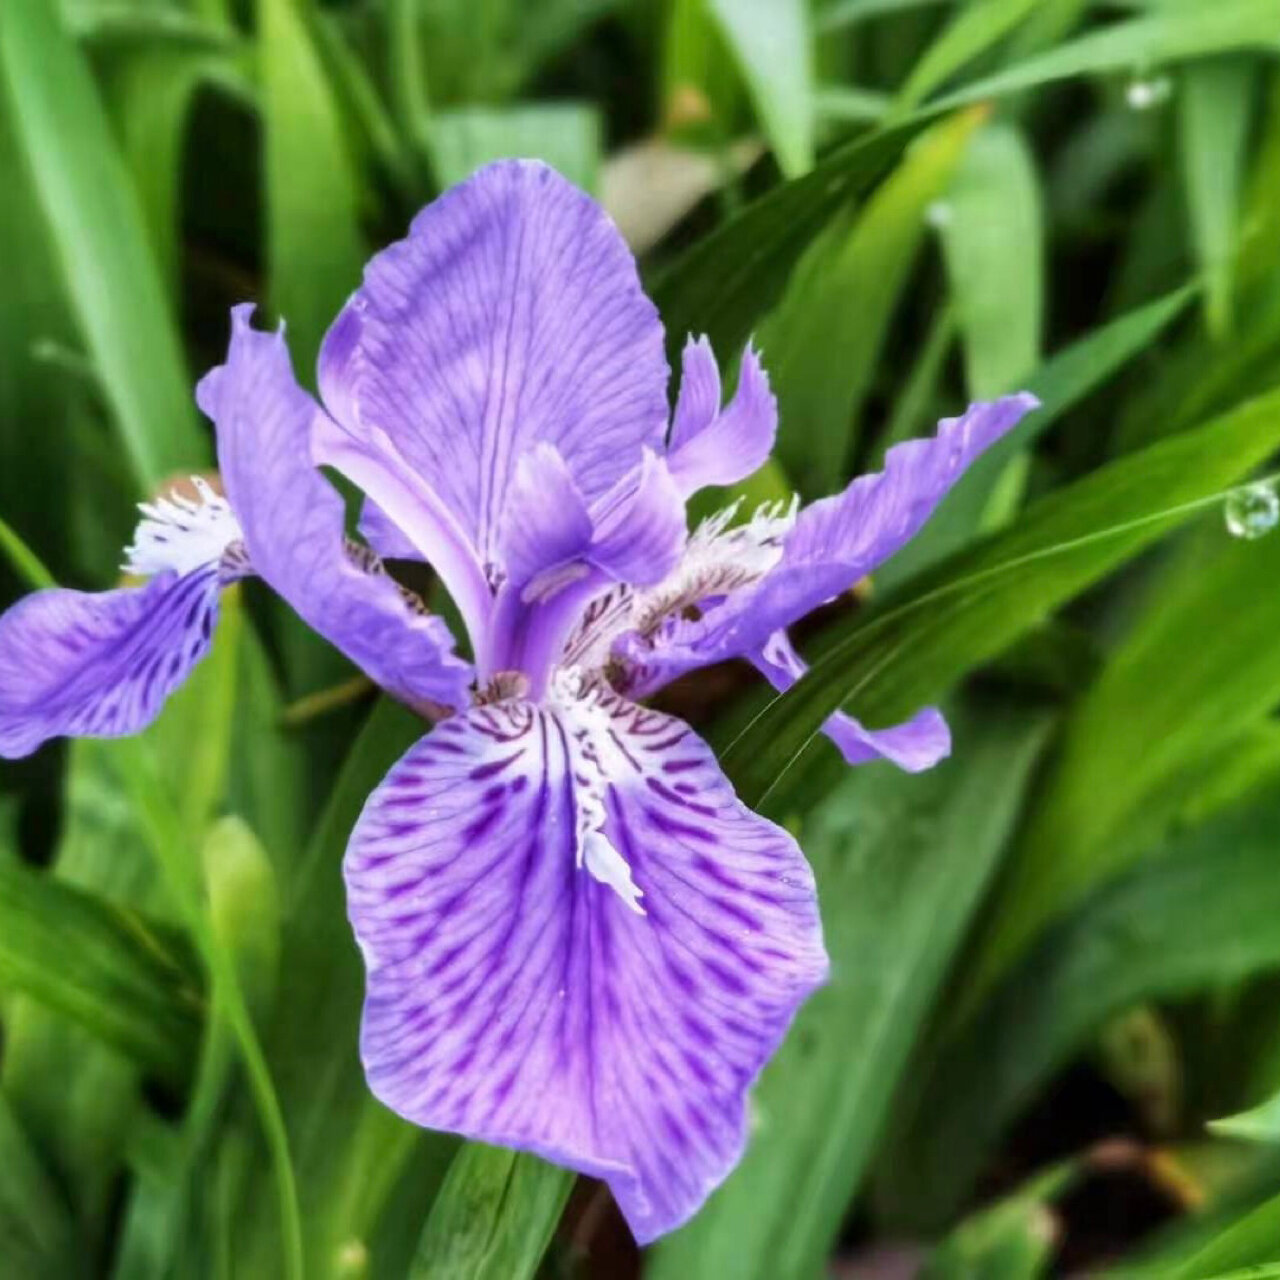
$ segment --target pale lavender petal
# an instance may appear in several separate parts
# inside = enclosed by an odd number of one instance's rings
[[[972,462],[1038,403],[1026,393],[989,403],[974,404],[961,418],[943,420],[935,436],[901,443],[888,452],[884,471],[856,478],[843,493],[817,502],[802,510],[784,539],[777,563],[747,585],[705,600],[704,616],[694,619],[672,618],[649,637],[623,636],[618,651],[643,670],[639,687],[647,694],[684,671],[732,657],[753,657],[773,635],[851,587],[900,549],[922,526]]]
[[[358,532],[379,557],[385,559],[421,560],[425,558],[420,550],[394,521],[374,501],[366,499],[362,504],[357,526]]]
[[[941,501],[979,455],[1014,426],[1039,402],[1024,392],[992,402],[973,404],[962,417],[942,420],[935,436],[900,443],[886,454],[884,471],[856,478],[843,493],[814,503],[802,510],[785,542],[781,562],[762,581],[744,612],[752,632],[761,641],[857,583],[908,542],[926,522]]]
[[[685,502],[664,460],[646,448],[637,474],[620,482],[593,513],[595,525],[590,557],[613,580],[636,586],[655,584],[668,575],[678,562],[686,533]]]
[[[40,590],[17,603],[0,618],[0,757],[15,758],[28,755],[49,738],[62,735],[110,737],[136,733],[154,720],[168,696],[181,684],[208,650],[217,616],[220,581],[217,564],[205,564],[183,575],[166,571],[142,586],[92,593],[61,589]]]
[[[756,472],[765,462],[772,451],[777,425],[777,405],[757,353],[749,346],[742,358],[737,389],[729,405],[720,411],[718,372],[707,338],[686,345],[683,361],[684,372],[667,459],[680,491],[687,496],[705,487],[732,485]]]
[[[368,801],[345,860],[350,915],[367,964],[368,990],[360,1047],[372,1089],[386,1105],[418,1124],[530,1151],[608,1181],[638,1240],[645,1243],[689,1218],[739,1159],[746,1136],[746,1091],[784,1035],[798,1005],[828,972],[811,873],[792,837],[739,803],[706,745],[678,721],[611,697],[598,704],[497,703],[446,721],[407,754]],[[608,856],[579,860],[594,829]]]
[[[382,471],[391,480],[405,463],[458,524],[483,564],[496,559],[505,502],[521,455],[541,440],[557,447],[589,504],[638,465],[641,447],[661,448],[665,426],[667,369],[658,313],[642,293],[632,256],[609,218],[594,201],[547,167],[533,161],[504,161],[487,167],[431,204],[416,217],[408,237],[377,255],[325,341],[320,363],[321,393],[338,424],[372,456],[393,451]],[[371,473],[355,480],[411,534]]]
[[[500,550],[500,560],[512,586],[523,587],[538,577],[583,557],[592,541],[593,523],[584,500],[562,456],[553,446],[544,442],[529,450],[520,460],[506,501]]]
[[[823,724],[823,731],[840,751],[847,763],[855,765],[883,758],[912,774],[930,768],[949,755],[951,744],[949,727],[937,708],[925,708],[905,723],[878,730],[870,730],[845,712],[836,712]],[[788,691],[809,669],[796,652],[783,630],[772,635],[761,653],[752,655],[752,661],[778,692]]]
[[[453,641],[443,621],[414,607],[377,563],[359,563],[345,542],[343,500],[312,464],[309,448],[314,423],[321,411],[294,380],[283,334],[257,331],[250,326],[251,307],[237,307],[233,313],[233,330],[227,362],[204,377],[196,393],[202,409],[217,425],[220,469],[230,503],[239,519],[254,569],[313,627],[394,696],[421,709],[466,705],[471,668],[452,652]]]

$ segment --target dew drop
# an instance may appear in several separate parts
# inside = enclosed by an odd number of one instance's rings
[[[1149,110],[1164,104],[1172,94],[1172,80],[1166,75],[1147,75],[1134,77],[1127,86],[1125,94],[1127,105],[1135,111]]]
[[[1248,540],[1258,539],[1270,532],[1280,523],[1280,499],[1273,484],[1267,481],[1261,481],[1233,490],[1226,498],[1224,513],[1227,530],[1232,536]]]
[[[953,218],[953,208],[947,201],[939,200],[929,204],[925,211],[925,220],[928,225],[936,230],[940,230],[950,225]]]

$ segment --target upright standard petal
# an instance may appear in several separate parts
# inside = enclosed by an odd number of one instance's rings
[[[777,405],[758,354],[749,346],[742,357],[738,385],[732,401],[721,411],[718,368],[708,338],[688,341],[683,354],[683,370],[667,458],[671,472],[684,497],[706,487],[732,485],[749,476],[765,463],[772,451],[777,425]]]
[[[311,431],[320,410],[294,380],[282,333],[257,332],[250,326],[251,306],[235,308],[227,363],[204,377],[196,394],[202,409],[217,425],[219,463],[230,502],[239,519],[254,568],[306,621],[395,697],[422,709],[464,706],[469,699],[470,667],[452,652],[453,641],[444,622],[417,608],[382,570],[376,557],[354,555],[345,538],[343,500],[311,464]]]
[[[884,758],[907,772],[918,772],[931,768],[950,753],[951,741],[949,727],[937,708],[925,708],[904,723],[878,730],[867,730],[858,720],[844,712],[836,712],[823,724],[823,731],[840,751],[847,763],[854,765]],[[783,630],[772,635],[760,654],[753,655],[753,663],[780,693],[790,688],[809,670]]]
[[[385,480],[392,486],[401,461],[409,466],[463,530],[483,564],[496,560],[503,508],[521,456],[538,441],[556,446],[589,504],[637,465],[642,447],[661,448],[666,416],[667,369],[658,314],[641,290],[632,256],[611,221],[595,202],[544,165],[529,160],[494,163],[437,199],[414,219],[409,237],[378,254],[367,267],[364,280],[326,338],[320,361],[321,394],[340,427],[371,456],[385,454]],[[393,511],[371,470],[356,480],[386,510]]]
[[[825,978],[827,968],[811,873],[792,837],[742,806],[705,745],[679,721],[608,696],[567,701],[498,703],[446,721],[407,754],[370,799],[353,835],[345,863],[350,913],[369,971],[361,1050],[372,1089],[390,1107],[416,1123],[528,1150],[608,1181],[638,1240],[646,1242],[686,1220],[730,1170],[744,1148],[746,1091],[783,1036],[799,1003]]]
[[[202,565],[185,574],[165,571],[143,586],[91,593],[56,588],[33,593],[0,616],[0,757],[25,757],[53,736],[120,736],[137,732],[153,721],[167,698],[208,651],[218,611],[219,575],[217,563]]]

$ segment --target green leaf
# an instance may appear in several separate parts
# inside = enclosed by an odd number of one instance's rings
[[[186,1079],[198,1040],[204,1005],[201,979],[190,952],[179,937],[137,913],[15,862],[0,862],[0,984],[72,1019],[134,1059],[145,1070],[156,1072],[172,1083]]]
[[[944,205],[941,235],[947,274],[964,350],[967,387],[970,399],[988,399],[1015,389],[1040,363],[1044,300],[1042,215],[1035,166],[1022,133],[1012,124],[996,121],[977,134],[966,151]]]
[[[310,5],[304,0],[259,0],[258,50],[265,135],[265,183],[271,304],[287,323],[295,367],[307,374],[313,367],[323,334],[358,281],[366,254],[358,223],[359,195],[357,181],[339,111],[312,35]]]
[[[216,60],[206,52],[161,47],[145,49],[135,56],[122,59],[109,84],[109,99],[119,127],[122,149],[137,189],[149,237],[161,269],[173,290],[178,276],[178,241],[183,160],[189,116],[198,91]]]
[[[967,1018],[930,1050],[928,1071],[900,1141],[885,1155],[886,1195],[898,1223],[925,1228],[946,1218],[966,1192],[999,1134],[1033,1099],[1036,1091],[1113,1015],[1147,999],[1178,997],[1280,967],[1280,932],[1273,926],[1280,906],[1280,879],[1274,875],[1274,832],[1280,816],[1280,791],[1275,790],[1245,810],[1234,809],[1173,842],[1166,850],[1097,889],[1049,929]]]
[[[1018,386],[1005,386],[1001,391],[1030,390],[1041,400],[1040,408],[974,463],[943,502],[920,534],[875,575],[878,588],[891,590],[976,536],[999,480],[1013,459],[1026,450],[1053,425],[1151,347],[1157,338],[1183,313],[1195,295],[1195,289],[1183,288],[1123,315],[1058,352]]]
[[[431,132],[433,165],[440,185],[447,188],[461,181],[483,165],[501,158],[522,157],[542,159],[585,190],[593,192],[598,188],[601,141],[600,113],[592,105],[571,102],[541,103],[528,102],[504,108],[469,107],[437,112],[433,119]]]
[[[85,341],[95,363],[140,489],[151,490],[172,471],[200,466],[209,451],[196,425],[188,378],[173,316],[131,181],[110,132],[99,96],[83,57],[59,24],[58,7],[43,0],[9,0],[0,29],[0,79],[7,91],[19,140],[22,145],[60,262],[64,284]]]
[[[676,363],[687,334],[706,333],[724,361],[743,346],[756,325],[779,299],[800,256],[838,211],[866,192],[890,169],[926,122],[921,119],[844,144],[803,177],[777,187],[684,254],[656,280],[650,292],[665,321],[669,354]]]
[[[757,1125],[742,1164],[693,1221],[656,1248],[647,1274],[657,1280],[691,1276],[788,1277],[817,1274],[865,1169],[908,1057],[973,913],[994,873],[1019,808],[1023,787],[1045,737],[1046,720],[1038,714],[963,716],[956,730],[964,751],[926,775],[913,777],[879,764],[844,776],[837,792],[801,827],[801,843],[817,874],[833,974],[830,984],[811,998],[752,1096]]]
[[[948,25],[917,61],[900,92],[897,102],[898,110],[914,107],[952,78],[955,73],[994,45],[1021,22],[1039,4],[1041,0],[978,0],[959,9]]]
[[[361,1194],[374,1171],[383,1190],[391,1186],[413,1151],[413,1143],[401,1140],[409,1127],[389,1116],[370,1096],[358,1056],[359,1021],[364,989],[364,971],[347,919],[340,865],[352,828],[365,801],[393,763],[424,732],[423,722],[402,706],[385,699],[376,706],[351,749],[308,848],[294,870],[286,906],[279,986],[273,1022],[267,1033],[268,1060],[283,1103],[303,1211],[307,1275],[321,1278],[343,1274],[343,1252],[362,1241],[378,1207]],[[269,1172],[255,1166],[246,1178],[237,1216],[237,1255],[248,1274],[271,1274],[278,1265],[278,1240],[270,1204],[264,1202]],[[380,1146],[369,1147],[367,1134],[381,1135]]]
[[[0,1256],[8,1273],[31,1280],[61,1280],[79,1273],[79,1250],[68,1209],[4,1096],[0,1092],[0,1167],[5,1170],[0,1182]]]
[[[412,1280],[429,1280],[440,1275],[465,1280],[531,1280],[553,1235],[574,1180],[572,1173],[524,1153],[468,1143],[454,1159],[425,1226],[410,1274]]]
[[[1113,463],[1030,506],[1018,524],[921,576],[911,589],[883,607],[830,628],[811,672],[783,697],[775,698],[724,756],[745,801],[755,805],[775,788],[830,713],[845,703],[869,725],[893,723],[942,693],[954,680],[1025,633],[1055,607],[1093,583],[1177,525],[1266,457],[1280,439],[1280,392],[1253,401],[1211,423]]]
[[[922,136],[860,211],[836,218],[800,263],[781,302],[761,328],[756,339],[780,405],[779,457],[803,490],[822,495],[839,486],[852,453],[860,410],[878,367],[887,331],[925,235],[925,211],[943,190],[984,113],[973,111],[958,115]]]
[[[971,84],[935,104],[940,107],[953,107],[985,98],[998,97],[1072,77],[1164,64],[1237,49],[1277,47],[1273,1],[1269,0],[1220,0],[1213,4],[1157,4],[1141,16],[1102,27]]]
[[[1231,328],[1238,219],[1246,148],[1252,118],[1254,67],[1237,59],[1222,57],[1197,61],[1182,72],[1179,96],[1179,136],[1184,183],[1197,260],[1206,280],[1206,315],[1211,333],[1220,338]]]
[[[739,63],[767,137],[784,174],[794,179],[812,167],[814,146],[814,84],[809,7],[805,0],[770,0],[767,4],[743,3],[739,0],[704,0]]]
[[[920,1280],[980,1280],[984,1277],[997,1277],[1001,1280],[1033,1280],[1046,1274],[1057,1245],[1057,1226],[1045,1203],[1065,1191],[1078,1174],[1077,1168],[1070,1164],[1047,1171],[991,1206],[982,1209],[963,1220],[933,1251],[920,1272]]]
[[[998,922],[974,967],[975,986],[996,973],[1048,919],[1143,851],[1126,833],[1127,824],[1144,821],[1151,796],[1172,779],[1264,717],[1280,699],[1280,600],[1270,588],[1280,570],[1280,539],[1251,542],[1231,539],[1223,528],[1207,548],[1193,546],[1162,578],[1099,678],[1073,711],[1051,774],[1001,893]]]

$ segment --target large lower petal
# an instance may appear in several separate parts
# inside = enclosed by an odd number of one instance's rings
[[[745,1092],[784,1035],[798,1004],[826,975],[812,875],[792,837],[742,806],[705,745],[683,723],[611,697],[556,704],[501,703],[446,721],[408,753],[371,797],[353,835],[345,863],[350,913],[369,971],[361,1050],[372,1089],[387,1105],[416,1123],[531,1151],[608,1181],[638,1240],[647,1241],[688,1219],[733,1166],[745,1145]]]
[[[167,698],[208,651],[218,611],[219,575],[217,564],[205,564],[185,574],[166,571],[143,586],[91,593],[56,588],[33,593],[0,616],[0,757],[24,757],[53,736],[119,736],[137,732],[154,720]]]
[[[938,708],[929,707],[922,710],[905,723],[876,730],[868,729],[844,711],[834,713],[823,725],[823,731],[839,750],[848,764],[855,765],[880,759],[887,760],[908,772],[919,772],[932,767],[949,754],[951,746],[950,731]],[[795,650],[785,632],[776,632],[760,653],[751,656],[754,664],[779,692],[787,691],[808,671],[807,665]]]
[[[394,696],[416,707],[463,706],[467,703],[471,669],[452,652],[453,640],[444,622],[417,607],[381,569],[376,559],[353,556],[344,536],[344,509],[341,497],[311,464],[311,433],[320,410],[294,379],[283,334],[257,331],[250,326],[251,307],[237,307],[233,314],[233,331],[227,362],[201,381],[197,394],[202,409],[217,424],[219,465],[230,503],[238,518],[254,569],[313,627]]]
[[[325,341],[319,367],[322,396],[340,427],[376,453],[386,441],[397,455],[387,460],[386,479],[393,485],[400,459],[406,462],[468,534],[482,563],[495,560],[504,501],[521,455],[538,442],[554,444],[589,502],[638,465],[642,446],[660,449],[665,425],[667,369],[658,314],[641,290],[631,253],[600,206],[540,162],[504,161],[485,168],[429,205],[414,221],[408,237],[377,255]],[[393,510],[370,473],[358,482],[388,511]]]

